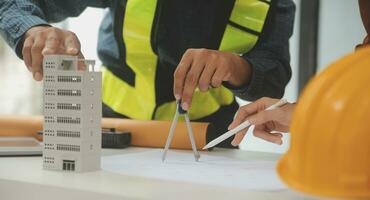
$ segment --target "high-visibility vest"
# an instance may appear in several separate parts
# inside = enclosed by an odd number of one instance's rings
[[[153,26],[153,22],[157,7],[157,0],[127,0],[124,16],[122,38],[125,45],[125,62],[130,69],[135,73],[135,83],[134,87],[126,82],[120,77],[112,72],[108,67],[103,67],[103,90],[102,97],[103,103],[119,114],[135,119],[146,120],[156,119],[157,120],[169,120],[173,117],[176,107],[176,101],[165,102],[161,105],[156,105],[156,98],[155,82],[158,57],[153,50],[151,44],[151,35]],[[271,3],[270,0],[235,0],[235,2],[221,40],[218,50],[242,54],[246,53],[254,47],[264,26]],[[234,100],[234,96],[231,91],[223,86],[219,88],[213,88],[206,92],[201,92],[197,89],[194,93],[191,107],[188,112],[190,119],[199,119],[210,115],[215,112],[222,106],[231,104]],[[169,86],[174,84],[169,82]],[[172,94],[172,90],[168,91]]]

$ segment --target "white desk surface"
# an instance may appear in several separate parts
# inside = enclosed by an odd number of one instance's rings
[[[214,186],[152,179],[127,176],[104,171],[91,172],[85,173],[77,173],[50,171],[42,170],[42,157],[0,157],[0,200],[29,200],[33,199],[42,200],[61,200],[84,199],[92,200],[139,199],[184,199],[188,200],[199,199],[203,200],[208,199],[228,199],[232,200],[237,199],[270,200],[295,200],[300,199],[309,200],[316,199],[288,189],[270,192],[252,191]],[[278,160],[281,155],[277,154],[236,150],[216,149],[211,152],[201,152],[213,155],[222,155],[247,160]],[[150,150],[145,148],[128,148],[123,150],[103,150],[103,155],[111,155],[133,153]]]

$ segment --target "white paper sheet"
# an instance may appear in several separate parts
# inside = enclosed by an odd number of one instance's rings
[[[253,190],[271,191],[285,189],[285,185],[279,179],[275,171],[275,167],[276,163],[271,161],[244,161],[226,157],[207,155],[201,155],[200,162],[195,162],[191,151],[169,151],[166,160],[163,164],[161,160],[162,150],[149,150],[151,151],[121,155],[107,156],[102,158],[102,168],[104,170],[125,175],[152,178],[166,180],[205,184]]]

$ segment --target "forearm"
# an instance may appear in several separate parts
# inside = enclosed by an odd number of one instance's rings
[[[275,10],[272,13],[270,24],[268,27],[260,37],[258,42],[252,50],[242,56],[249,64],[251,68],[250,81],[242,87],[236,88],[231,88],[235,95],[245,100],[252,101],[265,96],[279,98],[283,96],[285,87],[289,81],[291,76],[290,58],[289,51],[289,39],[292,34],[293,28],[295,9],[294,3],[290,0],[278,0]]]
[[[368,35],[370,35],[370,1],[366,0],[359,0],[359,4],[361,16],[363,23]]]
[[[252,74],[250,83],[246,87],[241,90],[235,91],[237,96],[245,100],[252,101],[256,100],[262,97],[281,98],[284,94],[285,87],[289,81],[291,76],[291,69],[288,61],[283,60],[273,56],[270,52],[263,51],[259,52],[254,52],[263,55],[267,56],[263,58],[259,58],[256,56],[245,56],[245,58],[250,64],[252,68]]]
[[[362,44],[361,44],[356,47],[362,47],[370,45],[370,37],[369,39],[370,33],[370,1],[366,0],[359,0],[359,7],[363,24],[367,33],[365,39],[364,39]]]
[[[35,26],[46,25],[50,22],[59,22],[71,16],[79,16],[87,6],[104,7],[108,7],[108,0],[65,0],[61,1],[55,0],[42,0],[38,1],[30,0],[6,0],[4,1],[0,1],[0,32],[2,36],[7,42],[17,53],[18,57],[22,58],[21,50],[23,43],[23,36],[30,28]]]
[[[17,50],[17,47],[22,37],[27,30],[36,25],[47,24],[45,14],[43,13],[38,5],[29,3],[20,4],[15,0],[13,1],[2,1],[0,4],[0,32],[2,36],[10,46],[15,50]],[[20,51],[19,50],[17,54],[21,58]]]

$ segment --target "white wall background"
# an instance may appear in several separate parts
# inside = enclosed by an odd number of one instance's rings
[[[96,59],[96,66],[100,66],[102,64],[98,58],[97,52],[97,48],[98,32],[101,21],[106,11],[103,9],[89,8],[84,11],[82,15],[76,18],[70,18],[67,23],[68,29],[76,33],[80,40],[82,51],[86,59]]]
[[[18,114],[27,115],[36,114],[40,113],[41,109],[41,83],[33,81],[32,76],[26,68],[22,61],[18,59],[12,49],[5,45],[5,41],[0,41],[4,46],[4,50],[0,54],[0,114]]]
[[[362,23],[357,0],[321,0],[320,9],[319,39],[318,60],[318,69],[321,70],[331,63],[344,55],[354,51],[354,47],[358,44],[362,42],[365,37],[366,33]]]

